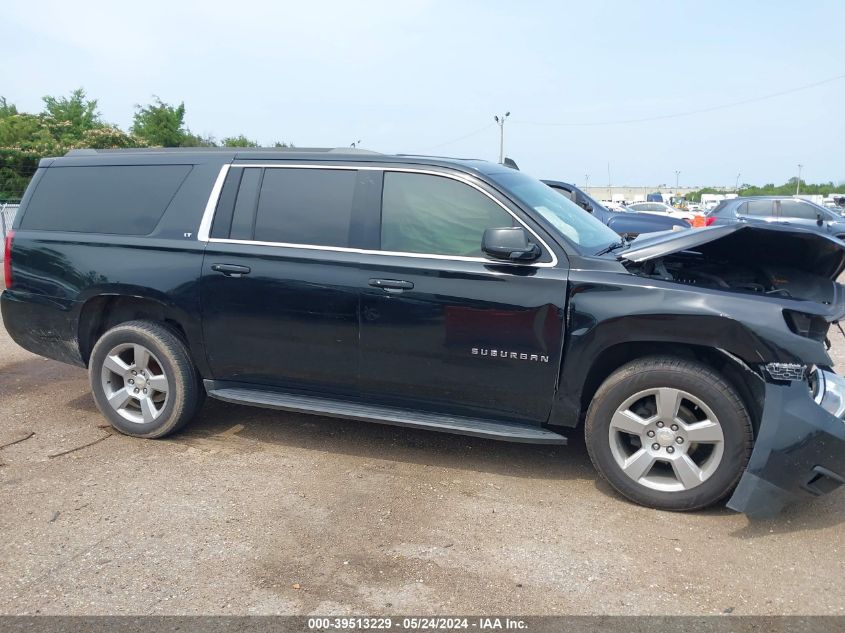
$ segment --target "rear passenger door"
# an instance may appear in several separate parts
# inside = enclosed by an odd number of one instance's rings
[[[353,168],[232,164],[220,195],[203,263],[202,292],[203,328],[209,365],[216,380],[244,382],[328,394],[355,394],[357,385],[358,363],[358,304],[362,277],[354,248],[365,246],[366,218],[359,222],[361,211],[378,203],[366,199],[374,173]]]
[[[362,297],[360,387],[367,399],[410,408],[538,423],[547,420],[559,370],[563,340],[567,269],[535,235],[531,238],[544,250],[536,264],[506,264],[485,258],[480,250],[484,229],[520,225],[515,216],[488,190],[461,177],[444,174],[386,170],[384,174],[379,252],[362,254],[362,267],[368,277]]]
[[[766,199],[761,200],[751,200],[744,202],[737,207],[736,214],[738,221],[755,224],[766,223],[777,223],[778,219],[775,215],[773,201]]]

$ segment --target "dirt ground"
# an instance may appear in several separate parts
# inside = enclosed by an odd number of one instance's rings
[[[173,438],[149,442],[110,433],[94,405],[85,371],[34,356],[17,347],[0,327],[0,446],[33,434],[30,438],[0,449],[0,614],[395,614],[424,613],[502,614],[843,614],[845,490],[792,509],[773,520],[754,522],[723,508],[688,514],[665,513],[638,507],[620,498],[595,475],[581,440],[566,448],[520,445],[248,408],[209,400],[193,425]],[[845,363],[845,338],[834,336],[838,363]]]

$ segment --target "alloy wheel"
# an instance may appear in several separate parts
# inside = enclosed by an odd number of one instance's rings
[[[724,434],[718,419],[713,412],[701,399],[686,391],[667,387],[661,387],[638,392],[621,404],[612,416],[609,427],[609,436],[611,452],[618,466],[629,478],[650,489],[667,492],[684,491],[696,487],[711,477],[721,462],[724,451]]]
[[[108,403],[120,416],[131,422],[139,424],[149,424],[161,415],[167,403],[169,386],[163,367],[157,357],[148,348],[138,344],[122,344],[113,348],[104,359],[101,374],[102,387]]]

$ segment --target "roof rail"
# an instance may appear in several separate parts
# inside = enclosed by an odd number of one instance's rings
[[[153,153],[157,152],[172,153],[223,152],[259,152],[266,153],[270,152],[289,153],[329,153],[348,154],[381,155],[381,152],[357,148],[336,147],[332,148],[265,147],[145,147],[141,148],[95,149],[87,148],[69,150],[64,156],[87,156],[100,154],[123,153]]]

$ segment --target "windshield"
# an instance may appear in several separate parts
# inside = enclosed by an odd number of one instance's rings
[[[504,186],[523,203],[535,210],[553,226],[561,236],[590,252],[594,252],[620,241],[619,235],[567,198],[541,182],[520,172],[510,172],[491,175],[496,181]]]

